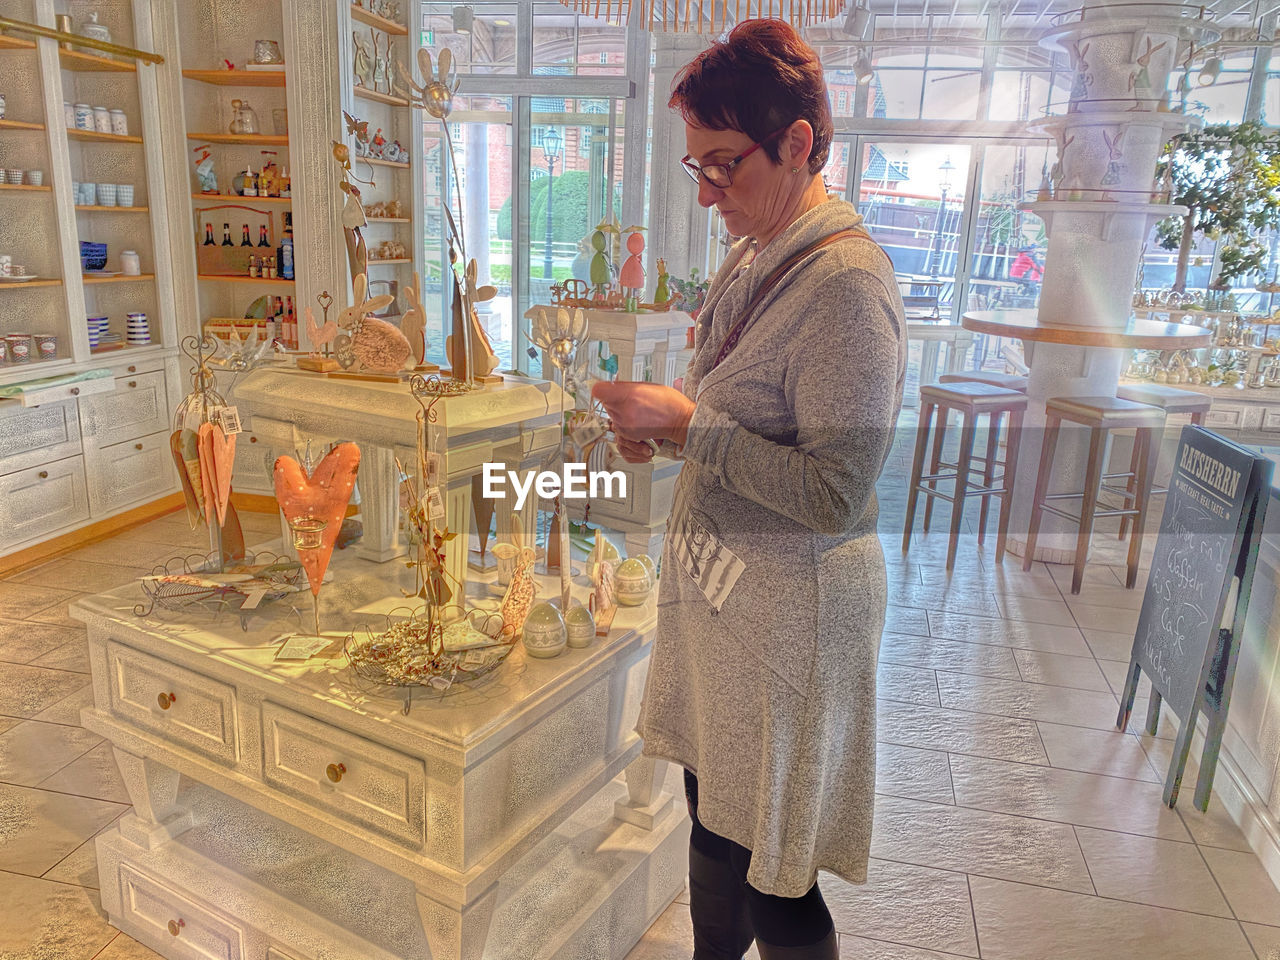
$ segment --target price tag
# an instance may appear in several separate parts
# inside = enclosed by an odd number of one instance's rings
[[[277,660],[306,660],[330,645],[337,637],[337,635],[328,636],[324,635],[299,635],[295,634],[286,638],[275,658]]]
[[[425,458],[426,470],[425,485],[429,487],[434,487],[438,486],[443,465],[443,459],[441,454],[434,452],[429,452]]]
[[[439,676],[433,676],[428,679],[428,684],[435,689],[442,691],[447,690],[452,684],[452,680]]]
[[[576,426],[571,432],[571,438],[574,444],[580,449],[584,449],[597,440],[604,436],[606,432],[605,424],[598,417]]]
[[[219,419],[225,434],[229,436],[241,433],[243,430],[240,417],[238,413],[238,408],[234,406],[228,406],[220,409],[220,414]]]
[[[433,487],[427,494],[427,512],[429,520],[433,522],[437,521],[444,520],[446,516],[446,510],[444,501],[439,488]]]

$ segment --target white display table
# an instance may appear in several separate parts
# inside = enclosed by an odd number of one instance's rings
[[[272,639],[301,619],[287,609],[254,619],[244,633],[236,617],[132,615],[142,591],[130,585],[79,602],[71,611],[88,625],[95,703],[81,714],[84,726],[111,741],[135,810],[97,840],[102,902],[113,924],[170,959],[412,960],[620,960],[683,887],[688,829],[684,806],[661,792],[666,766],[641,759],[635,730],[655,618],[654,604],[620,610],[609,637],[551,660],[528,659],[520,647],[491,675],[442,693],[415,687],[407,714],[405,690],[368,684],[351,671],[339,650],[304,663],[275,661]],[[373,564],[337,554],[334,581],[322,596],[322,628],[341,631],[380,620],[377,614],[403,602],[400,591],[408,572],[401,563]]]

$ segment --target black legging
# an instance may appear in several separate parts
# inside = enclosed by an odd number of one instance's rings
[[[800,947],[818,944],[832,933],[833,921],[816,882],[801,898],[791,898],[765,894],[752,887],[746,880],[751,857],[751,850],[709,831],[697,817],[698,782],[694,773],[684,770],[685,787],[692,823],[691,846],[704,856],[728,865],[745,894],[747,911],[756,937],[764,943],[782,947]]]

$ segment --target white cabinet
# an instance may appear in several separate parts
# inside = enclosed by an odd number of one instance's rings
[[[166,957],[196,960],[240,960],[244,956],[242,932],[235,925],[198,905],[187,896],[174,890],[167,884],[144,874],[129,865],[120,865],[119,878],[123,915],[132,925],[150,935],[150,940],[164,942]]]
[[[80,417],[82,434],[85,441],[102,447],[165,430],[168,425],[168,408],[163,370],[117,377],[115,391],[80,400]]]
[[[0,402],[0,475],[77,455],[81,452],[81,438],[77,404],[73,401],[45,404],[35,407],[23,407],[16,401]]]
[[[156,498],[170,491],[176,482],[172,479],[174,466],[167,433],[161,432],[135,440],[127,440],[102,448],[86,447],[85,461],[88,471],[91,510],[95,515],[106,514],[129,504]]]
[[[90,512],[82,458],[76,456],[5,475],[0,477],[0,548],[9,543],[17,544],[38,539],[64,527],[82,522],[89,517]]]

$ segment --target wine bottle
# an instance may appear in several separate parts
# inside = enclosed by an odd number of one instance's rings
[[[245,223],[242,226],[242,240],[240,245],[243,247],[249,247],[253,246],[250,236],[249,224]]]
[[[222,246],[226,247],[234,245],[231,238],[229,223],[224,223]]]
[[[260,225],[260,234],[257,246],[261,248],[269,248],[268,234],[266,225]]]
[[[216,245],[216,244],[213,234],[212,223],[205,223],[205,237],[203,245]]]

